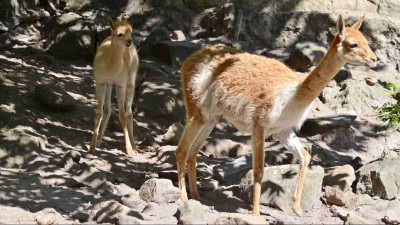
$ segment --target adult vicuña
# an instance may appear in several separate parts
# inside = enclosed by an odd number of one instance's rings
[[[93,68],[93,72],[96,84],[96,95],[98,104],[96,111],[96,117],[92,140],[90,146],[90,151],[94,153],[95,147],[99,146],[101,142],[111,114],[111,96],[113,87],[115,84],[119,111],[119,117],[123,130],[125,138],[125,145],[127,154],[132,156],[135,151],[133,133],[133,123],[132,104],[134,96],[135,82],[139,61],[136,49],[132,42],[131,34],[133,28],[125,18],[114,21],[109,17],[109,22],[112,30],[112,34],[102,42],[98,48],[94,59]]]
[[[276,60],[246,53],[230,48],[222,46],[206,47],[196,52],[185,61],[181,69],[181,74],[186,110],[187,122],[178,147],[176,151],[179,184],[182,200],[187,200],[187,195],[185,183],[185,170],[187,165],[190,193],[192,198],[199,199],[196,183],[196,156],[202,144],[209,135],[221,115],[240,130],[251,133],[251,139],[253,155],[253,213],[259,215],[259,204],[264,165],[264,145],[265,137],[272,135],[274,139],[278,140],[300,160],[300,170],[294,196],[293,209],[296,214],[301,215],[302,211],[300,204],[307,169],[311,158],[309,153],[305,150],[294,132],[294,128],[299,128],[306,118],[312,103],[342,67],[347,63],[375,67],[377,58],[370,48],[364,36],[358,31],[364,18],[359,19],[352,27],[345,27],[344,19],[340,15],[336,25],[338,34],[334,39],[326,55],[317,67],[306,77],[299,76],[282,63]]]

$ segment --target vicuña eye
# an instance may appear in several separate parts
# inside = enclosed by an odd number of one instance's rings
[[[358,44],[354,43],[349,44],[349,47],[352,48],[357,48],[358,46]]]
[[[120,33],[116,35],[119,37],[122,37],[123,35],[124,34]]]

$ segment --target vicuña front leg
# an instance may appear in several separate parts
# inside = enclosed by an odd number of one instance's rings
[[[253,178],[254,182],[253,191],[253,214],[260,215],[260,207],[259,209],[260,204],[261,188],[261,184],[263,176],[264,168],[265,155],[264,148],[265,136],[265,132],[264,127],[255,124],[253,128],[252,137],[252,148],[253,154],[252,158],[253,168]]]
[[[106,84],[97,84],[96,87],[97,106],[96,111],[95,125],[94,127],[92,139],[90,144],[90,148],[89,150],[90,152],[94,152],[97,144],[97,141],[99,134],[100,125],[103,119],[103,109],[106,93],[106,88],[107,90]]]
[[[296,186],[296,188],[293,200],[294,200],[293,207],[292,207],[295,213],[300,216],[302,215],[301,203],[302,193],[305,181],[305,178],[311,158],[310,154],[309,154],[302,146],[301,151],[303,157],[300,158],[300,168],[299,177]]]
[[[128,83],[126,91],[126,102],[125,106],[127,115],[127,121],[129,138],[133,148],[133,151],[136,152],[137,150],[137,148],[134,140],[133,131],[133,118],[132,105],[134,98],[135,88],[135,84],[133,83]]]
[[[297,157],[300,159],[300,166],[299,177],[297,182],[293,200],[294,200],[292,208],[297,215],[301,216],[302,214],[301,201],[303,188],[304,186],[306,173],[310,162],[311,158],[310,154],[305,150],[301,143],[299,139],[292,130],[287,130],[272,136],[278,140],[290,151]]]

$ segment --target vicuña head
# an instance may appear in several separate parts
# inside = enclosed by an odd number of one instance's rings
[[[112,41],[121,46],[122,47],[130,47],[132,43],[132,27],[128,21],[124,17],[120,20],[118,20],[114,22],[112,18],[108,16],[109,23],[112,30]]]
[[[348,63],[367,66],[372,67],[376,67],[377,58],[370,48],[366,39],[363,35],[359,30],[362,24],[364,17],[358,20],[353,26],[349,27],[345,27],[344,18],[340,15],[337,24],[337,29],[339,32],[338,36],[340,40],[340,44],[337,45],[338,49],[338,55],[344,60]]]
[[[325,56],[317,67],[306,77],[299,76],[281,62],[261,56],[254,55],[223,46],[206,47],[196,52],[185,61],[181,68],[181,78],[183,87],[186,110],[186,125],[176,152],[179,184],[182,199],[187,201],[187,195],[185,181],[185,170],[187,166],[191,198],[199,198],[196,182],[196,156],[201,146],[209,135],[221,116],[241,130],[252,134],[253,164],[253,214],[259,214],[261,186],[264,168],[264,147],[265,137],[272,136],[281,143],[300,160],[299,178],[294,193],[293,211],[299,215],[303,214],[300,203],[306,173],[311,157],[309,153],[303,147],[293,130],[300,127],[311,109],[310,105],[343,66],[347,63],[371,66],[375,66],[377,59],[370,49],[365,38],[358,30],[363,20],[363,17],[351,27],[346,27],[343,19],[340,15],[337,25],[338,33]]]
[[[137,52],[135,47],[132,43],[132,27],[125,18],[115,21],[108,17],[112,32],[111,36],[105,39],[100,45],[97,50],[93,64],[93,73],[96,83],[96,94],[98,105],[96,111],[96,120],[89,151],[94,152],[96,147],[100,145],[111,114],[111,96],[114,85],[116,89],[119,111],[119,117],[122,125],[125,138],[125,147],[128,155],[133,155],[135,151],[133,133],[133,124],[132,105],[134,96],[135,82],[139,61]]]

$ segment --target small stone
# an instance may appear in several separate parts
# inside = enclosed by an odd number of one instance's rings
[[[36,221],[38,225],[48,225],[55,224],[57,220],[57,213],[55,209],[51,208],[46,208],[42,210],[36,218]]]
[[[354,209],[358,207],[359,205],[363,204],[363,202],[362,198],[356,195],[349,191],[347,192],[343,192],[337,189],[327,186],[325,188],[324,196],[326,200],[326,202],[330,205],[345,206],[345,207]]]
[[[370,86],[374,86],[378,81],[376,78],[368,77],[365,78],[366,83]]]
[[[260,216],[250,215],[238,213],[220,213],[220,216],[213,222],[209,224],[218,225],[224,225],[222,224],[231,225],[235,225],[244,224],[249,225],[264,224],[268,224],[266,220],[262,217]]]
[[[132,192],[132,194],[128,194],[121,197],[121,203],[126,206],[133,209],[137,208],[140,204],[144,203],[144,202],[140,197],[138,193],[133,194]]]
[[[139,195],[141,199],[147,202],[155,202],[160,204],[163,203],[167,203],[174,202],[179,199],[180,195],[180,191],[179,188],[173,186],[172,182],[171,180],[163,179],[152,178],[148,180],[141,186]]]

